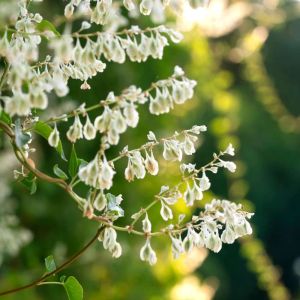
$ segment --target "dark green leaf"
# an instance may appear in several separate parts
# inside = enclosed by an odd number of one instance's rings
[[[17,119],[15,123],[15,137],[16,145],[20,148],[27,144],[28,142],[31,138],[29,134],[25,132],[22,131],[21,123],[20,119]]]
[[[68,177],[66,173],[58,167],[57,163],[53,168],[53,170],[54,174],[58,176],[60,178],[65,180],[69,178]]]
[[[53,129],[47,124],[43,122],[39,121],[34,125],[33,131],[45,138],[45,139],[49,139],[48,138]],[[59,143],[57,147],[56,146],[56,151],[60,154],[61,158],[66,161],[66,158],[63,149],[61,141],[59,141]]]
[[[56,265],[54,260],[53,255],[51,255],[45,258],[45,265],[48,272],[52,272],[52,271],[56,270]]]
[[[82,300],[83,298],[83,289],[81,285],[78,281],[74,276],[69,276],[65,282],[63,284],[67,294],[69,300]]]
[[[87,166],[86,165],[89,163],[83,159],[78,158],[79,169],[81,167]]]
[[[77,175],[78,170],[80,161],[78,160],[74,144],[72,144],[72,149],[69,161],[69,163],[68,167],[69,173],[72,178]]]
[[[0,114],[0,120],[9,125],[11,125],[12,121],[10,116],[4,111],[2,110]]]
[[[45,20],[42,20],[38,25],[37,23],[36,29],[41,32],[47,31],[51,31],[52,32],[58,37],[60,36],[60,34],[52,23],[47,20],[43,19]]]
[[[37,188],[37,186],[36,177],[32,178],[28,177],[24,177],[20,182],[30,193],[30,194],[34,194],[36,192]]]

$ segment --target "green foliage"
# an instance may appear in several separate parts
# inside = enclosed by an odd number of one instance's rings
[[[78,170],[80,163],[79,158],[78,160],[74,144],[72,144],[72,148],[70,156],[68,165],[68,169],[69,173],[72,178],[76,176],[78,172]]]
[[[3,110],[0,112],[0,120],[9,125],[12,123],[12,120],[10,116]]]
[[[45,19],[43,20],[38,24],[36,28],[37,28],[38,31],[42,32],[46,31],[50,31],[54,33],[55,35],[59,37],[60,35],[60,34],[55,27],[51,22]]]
[[[49,255],[49,256],[45,258],[45,266],[48,272],[52,272],[52,271],[56,270],[56,265],[54,260],[53,255]]]
[[[29,191],[31,195],[35,193],[36,193],[37,189],[37,180],[35,176],[31,171],[27,176],[22,178],[20,181],[21,184]]]
[[[43,122],[39,121],[34,125],[33,131],[38,134],[43,137],[43,138],[48,139],[48,138],[51,133],[53,129],[47,124]],[[66,159],[61,141],[59,141],[59,143],[57,147],[56,146],[56,150],[60,155],[63,160],[67,160]]]
[[[66,281],[63,282],[63,285],[65,289],[69,300],[82,300],[83,298],[83,289],[81,285],[78,281],[74,276],[69,276]]]
[[[59,168],[57,164],[55,164],[53,168],[53,171],[55,175],[62,179],[67,180],[68,178],[67,174],[62,170]]]

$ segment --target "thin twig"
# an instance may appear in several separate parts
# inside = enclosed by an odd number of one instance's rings
[[[43,276],[26,285],[15,288],[1,292],[0,291],[0,296],[2,296],[10,294],[36,286],[43,282],[50,277],[61,271],[71,264],[73,262],[79,258],[98,238],[104,227],[100,227],[97,231],[96,233],[90,241],[82,248],[76,253],[72,256],[66,261],[54,270],[54,271],[47,273]]]

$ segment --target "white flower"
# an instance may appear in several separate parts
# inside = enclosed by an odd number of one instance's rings
[[[125,178],[129,181],[135,180],[134,179],[134,177],[141,179],[145,177],[146,172],[144,164],[144,160],[140,152],[138,151],[133,151],[128,157],[128,164],[126,169],[125,170]]]
[[[96,210],[101,211],[105,208],[107,204],[107,200],[102,190],[97,194],[97,196],[95,198],[93,205]]]
[[[235,172],[236,170],[236,164],[234,162],[228,161],[224,161],[220,159],[219,160],[220,162],[215,165],[217,165],[223,167],[227,169],[231,172]]]
[[[112,257],[117,258],[119,258],[122,254],[122,248],[120,244],[121,243],[116,242],[112,248],[110,250],[111,254],[112,252]]]
[[[195,198],[193,189],[190,186],[188,182],[187,181],[187,186],[186,191],[185,191],[183,196],[184,200],[185,201],[187,206],[192,206],[194,202]]]
[[[211,185],[211,184],[208,177],[207,177],[205,172],[203,171],[202,177],[199,180],[199,186],[202,191],[205,191],[209,189]]]
[[[133,1],[131,0],[123,0],[123,4],[127,10],[131,11],[132,10],[135,8],[135,5]]]
[[[232,244],[235,240],[238,237],[234,231],[231,227],[232,226],[227,225],[225,229],[222,233],[221,238],[222,242],[225,243]]]
[[[54,127],[54,128],[50,134],[48,138],[48,142],[50,146],[56,148],[58,146],[60,139],[59,135],[59,131],[57,129],[56,123]]]
[[[89,140],[93,140],[96,136],[96,130],[92,123],[91,122],[88,115],[86,115],[86,122],[83,128],[83,134],[85,138],[85,139]]]
[[[161,204],[160,215],[162,216],[163,220],[167,221],[169,219],[173,219],[173,214],[171,208],[168,206],[162,201],[161,200]]]
[[[142,0],[140,4],[140,12],[145,15],[149,15],[150,14],[153,7],[153,0]]]
[[[180,143],[176,140],[165,140],[163,146],[164,144],[163,156],[165,160],[176,161],[176,160],[181,161],[182,159],[182,151],[180,145]]]
[[[150,242],[150,238],[147,238],[145,245],[141,248],[140,253],[140,258],[142,261],[146,261],[149,262],[150,265],[152,265],[156,264],[157,260],[156,254],[154,250],[152,248]]]
[[[134,128],[137,126],[139,119],[139,115],[134,104],[132,103],[130,103],[125,106],[123,111],[127,125]]]
[[[144,162],[145,164],[146,170],[152,175],[157,175],[159,170],[159,166],[158,163],[154,157],[152,149],[150,151],[150,157],[147,151],[145,149],[146,157],[146,158]]]
[[[143,231],[147,233],[150,233],[151,231],[152,226],[150,220],[149,220],[147,212],[146,211],[145,217],[142,222]]]
[[[115,172],[112,167],[111,167],[107,161],[105,155],[101,161],[98,155],[98,153],[93,160],[85,166],[80,168],[78,173],[80,180],[84,182],[84,183],[97,189],[101,189],[102,190],[111,188],[113,184],[113,177],[115,173]]]
[[[172,236],[170,236],[172,244],[172,252],[174,259],[177,259],[178,258],[180,254],[184,252],[184,249],[183,244],[181,238],[176,238]]]
[[[115,173],[115,172],[112,167],[111,167],[107,161],[105,155],[101,164],[98,176],[98,182],[100,189],[109,189],[112,187],[113,183],[113,177]]]
[[[94,124],[94,127],[101,133],[105,132],[108,128],[112,117],[112,113],[111,109],[107,106],[106,105],[103,112],[100,116],[96,117]]]
[[[115,230],[111,227],[107,227],[104,229],[103,238],[103,245],[104,249],[108,249],[110,251],[114,249],[116,242],[117,234]]]
[[[67,138],[73,143],[75,143],[77,139],[81,139],[83,137],[82,128],[83,127],[81,123],[78,115],[75,115],[75,117],[73,125],[71,126],[70,127],[67,133]]]
[[[147,136],[148,140],[151,141],[156,141],[157,140],[155,134],[151,131],[150,130]]]
[[[235,150],[232,145],[233,144],[229,144],[225,151],[223,152],[232,156],[236,155],[235,154],[234,150],[235,152]]]
[[[196,150],[194,144],[196,142],[198,138],[195,136],[189,134],[185,134],[185,139],[183,145],[183,149],[186,155],[191,155],[196,152]]]

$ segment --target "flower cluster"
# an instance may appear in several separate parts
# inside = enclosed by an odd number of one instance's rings
[[[173,73],[169,78],[152,83],[148,89],[144,90],[132,85],[117,96],[111,91],[107,98],[89,107],[83,103],[73,111],[44,121],[39,120],[39,111],[48,108],[48,94],[53,91],[59,97],[65,96],[69,93],[68,82],[70,78],[82,81],[81,89],[90,90],[89,79],[104,71],[107,66],[106,61],[123,64],[127,58],[133,62],[144,62],[149,58],[162,59],[165,46],[169,45],[169,41],[176,43],[181,42],[182,36],[179,32],[161,25],[157,27],[142,29],[136,26],[116,31],[119,27],[126,24],[118,3],[108,0],[70,0],[64,10],[67,23],[63,34],[58,32],[54,25],[37,14],[29,13],[26,0],[19,0],[20,11],[14,27],[6,28],[0,40],[0,57],[5,63],[5,69],[0,79],[0,113],[7,114],[1,119],[0,128],[9,136],[17,157],[22,164],[21,172],[16,171],[15,175],[26,180],[32,192],[36,189],[36,177],[61,186],[76,202],[84,217],[99,223],[102,230],[99,239],[107,250],[116,258],[122,255],[122,248],[117,239],[117,231],[124,231],[146,237],[146,241],[140,251],[140,259],[154,265],[158,259],[151,245],[152,237],[164,234],[170,237],[172,252],[175,258],[184,252],[190,252],[193,247],[205,247],[219,253],[223,243],[231,244],[239,237],[253,233],[248,220],[253,215],[242,210],[241,206],[225,200],[213,200],[200,214],[193,216],[191,220],[183,224],[184,215],[179,215],[178,222],[170,223],[154,233],[148,212],[157,202],[160,206],[160,215],[164,221],[171,222],[174,218],[173,205],[181,198],[188,208],[203,198],[203,193],[210,189],[211,183],[208,176],[209,172],[216,173],[222,167],[231,172],[236,170],[235,162],[223,159],[225,155],[234,156],[234,149],[230,143],[225,151],[213,155],[213,160],[199,169],[193,164],[182,163],[184,155],[195,154],[200,134],[206,131],[206,126],[195,125],[191,129],[175,132],[172,136],[158,139],[151,130],[147,136],[148,141],[138,148],[130,150],[126,145],[117,157],[107,160],[109,147],[119,144],[120,136],[130,127],[134,128],[138,125],[140,117],[138,110],[139,105],[148,104],[150,113],[156,115],[168,113],[177,105],[181,105],[193,97],[196,82],[187,78],[181,68],[176,66]],[[122,195],[115,196],[106,192],[112,188],[115,174],[115,162],[123,158],[127,158],[127,165],[124,171],[125,179],[130,182],[136,179],[143,179],[148,173],[154,176],[158,175],[160,167],[154,149],[160,145],[162,149],[162,156],[167,162],[180,162],[181,181],[173,187],[163,186],[150,204],[133,215],[131,224],[123,227],[114,224],[125,213],[121,207]],[[49,145],[57,150],[65,160],[62,135],[58,128],[58,122],[73,119],[66,132],[66,137],[72,144],[72,151],[68,163],[68,175],[56,165],[52,168],[56,177],[52,177],[36,169],[34,162],[29,157],[33,150],[30,146],[34,131],[48,140]],[[92,140],[96,138],[98,132],[101,136],[99,150],[90,162],[78,159],[74,145],[79,139]],[[141,0],[138,4],[141,13],[145,15],[159,13],[170,2],[162,0]],[[50,54],[41,60],[40,44],[41,37],[46,38]],[[70,23],[77,18],[84,19],[79,30],[72,33]],[[75,186],[84,183],[89,191],[82,197],[74,191]],[[124,0],[123,4],[130,12],[137,8],[136,1]],[[101,110],[95,120],[90,119],[89,112],[97,109]],[[141,230],[136,230],[135,225],[142,217]],[[101,31],[91,32],[89,30],[101,25]],[[9,118],[16,115],[26,117],[13,119]],[[8,240],[4,234],[4,243]]]
[[[78,173],[78,175],[81,181],[82,181],[87,185],[94,187],[94,188],[103,190],[106,189],[110,189],[113,183],[113,177],[115,173],[115,172],[112,167],[107,161],[105,156],[104,155],[102,159],[98,153],[93,160],[89,163],[86,165],[81,167]]]
[[[112,256],[113,257],[117,258],[121,256],[122,254],[122,248],[120,244],[120,243],[117,242],[117,234],[115,230],[111,227],[106,227],[103,232],[99,237],[99,241],[103,242],[103,247],[111,252]]]
[[[226,200],[218,200],[214,199],[211,203],[206,205],[201,217],[195,217],[189,225],[188,223],[186,236],[182,239],[182,235],[170,235],[172,246],[172,252],[174,257],[177,258],[182,252],[190,252],[193,247],[205,247],[215,252],[220,252],[223,243],[231,244],[238,238],[242,236],[252,234],[252,229],[247,219],[251,218],[252,214],[245,212],[241,210],[241,205],[237,205]]]
[[[118,33],[112,32],[72,33],[59,34],[55,31],[44,30],[42,24],[43,19],[41,15],[29,13],[26,6],[26,1],[21,0],[19,4],[20,8],[20,15],[11,35],[6,31],[0,39],[0,57],[4,57],[9,67],[6,84],[10,94],[0,97],[4,102],[4,109],[10,115],[29,116],[32,109],[46,109],[48,105],[48,93],[54,91],[60,97],[67,95],[69,91],[68,84],[69,77],[83,81],[81,89],[91,89],[87,80],[106,69],[106,63],[102,59],[119,63],[124,63],[127,56],[131,61],[140,62],[144,61],[150,56],[156,59],[162,59],[164,47],[169,45],[168,38],[177,44],[182,38],[181,34],[162,25],[154,28],[140,29],[137,25]],[[39,48],[42,36],[49,40],[49,48],[55,52],[53,56],[47,55],[44,61],[38,61],[40,53]],[[173,82],[179,88],[190,89],[190,93],[186,94],[186,98],[190,98],[191,90],[189,80],[183,83]],[[88,29],[91,24],[83,22],[83,29]],[[71,6],[77,5],[78,1],[73,1]],[[24,86],[29,87],[24,90]]]
[[[67,138],[73,143],[82,138],[87,140],[91,140],[95,138],[97,132],[102,133],[102,140],[107,144],[106,149],[111,145],[117,145],[119,141],[120,135],[126,131],[128,127],[136,127],[139,121],[139,114],[137,108],[137,104],[144,104],[148,102],[150,113],[157,114],[169,112],[170,108],[173,108],[173,102],[177,104],[182,104],[192,97],[195,82],[184,76],[184,72],[180,67],[176,66],[174,72],[170,78],[158,81],[152,84],[150,88],[145,91],[143,91],[135,86],[131,86],[123,91],[118,97],[111,91],[106,99],[100,102],[98,106],[93,106],[93,110],[104,106],[102,113],[92,123],[88,115],[90,108],[86,108],[82,104],[78,109],[74,111],[75,117],[74,122],[70,127],[67,133]],[[183,151],[189,155],[195,153],[194,142],[196,141],[194,136],[186,132],[185,135],[184,147]],[[59,139],[59,133],[55,124],[52,134],[48,140],[51,147],[57,147]],[[166,160],[171,154],[174,141],[166,142]],[[173,95],[178,88],[182,89],[183,95],[180,102],[177,101],[176,94],[173,101]],[[81,122],[79,115],[84,115],[86,119],[84,127]],[[56,121],[66,120],[66,115],[57,118]],[[161,94],[158,98],[157,96],[161,88],[164,92],[165,98]],[[151,95],[152,90],[156,90],[156,98]],[[184,92],[188,89],[188,93]]]
[[[247,235],[252,234],[252,229],[247,219],[251,218],[253,214],[243,211],[241,205],[237,205],[226,200],[218,200],[214,199],[212,202],[206,205],[204,211],[198,216],[193,216],[192,220],[184,226],[182,226],[178,229],[172,224],[167,227],[165,231],[169,233],[171,244],[172,253],[174,258],[178,258],[181,253],[190,253],[194,247],[205,247],[215,252],[219,252],[222,247],[222,243],[232,244],[237,238]],[[151,229],[151,224],[147,214],[143,222],[143,230],[149,234],[144,245],[140,251],[140,256],[141,260],[146,261],[151,265],[155,264],[157,260],[155,252],[152,248],[150,243]],[[145,224],[147,224],[148,231],[145,231]]]
[[[72,0],[66,5],[64,14],[67,18],[71,18],[73,15],[76,8],[81,11],[83,11],[86,16],[89,17],[91,22],[98,24],[105,25],[109,20],[109,19],[113,13],[113,4],[114,4],[112,0],[96,0],[95,5],[91,5],[91,1],[76,0]],[[152,13],[154,16],[154,21],[161,21],[164,19],[163,10],[169,5],[170,1],[168,0],[143,0],[138,3],[132,0],[123,0],[123,5],[128,11],[136,13],[138,9],[141,14],[145,15],[149,15]]]

